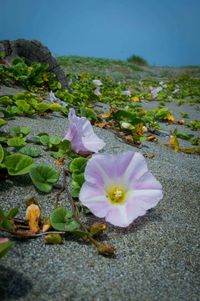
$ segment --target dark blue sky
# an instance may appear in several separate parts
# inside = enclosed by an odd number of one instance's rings
[[[57,55],[74,55],[100,57],[119,59],[127,59],[131,54],[136,54],[140,55],[146,59],[152,64],[157,65],[172,65],[176,66],[187,65],[200,65],[200,0],[0,0],[0,39],[14,39],[18,38],[37,39],[50,48],[53,53]]]

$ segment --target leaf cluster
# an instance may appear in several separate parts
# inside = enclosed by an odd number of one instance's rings
[[[35,62],[28,64],[25,60],[21,58],[16,58],[18,59],[14,59],[11,66],[5,65],[0,65],[0,73],[1,83],[8,85],[15,84],[20,85],[31,91],[35,91],[39,88],[43,90],[46,89],[54,91],[61,88],[61,84],[58,82],[56,80],[55,74],[48,71],[48,64]]]

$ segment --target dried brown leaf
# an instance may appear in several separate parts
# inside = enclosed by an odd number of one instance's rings
[[[32,204],[28,206],[26,210],[26,218],[28,221],[30,229],[33,233],[37,233],[39,230],[39,225],[41,217],[41,213],[38,205],[34,204]]]

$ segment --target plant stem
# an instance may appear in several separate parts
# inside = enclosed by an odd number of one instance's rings
[[[74,200],[71,195],[67,186],[66,184],[66,189],[65,189],[67,193],[67,196],[69,200],[72,210],[75,220],[79,223],[81,228],[85,233],[87,235],[88,241],[89,239],[91,243],[97,248],[98,248],[99,243],[93,238],[84,224],[80,221],[79,216],[80,216],[79,211],[77,205],[76,205]],[[66,170],[65,171],[66,176],[68,176],[70,171]]]

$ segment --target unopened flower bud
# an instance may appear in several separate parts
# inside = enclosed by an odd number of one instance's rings
[[[100,254],[108,256],[112,256],[115,255],[114,250],[114,248],[110,246],[103,243],[99,243],[98,246],[98,250]]]
[[[47,234],[49,235],[45,235],[44,238],[45,242],[49,244],[61,244],[62,242],[62,236],[59,234]]]
[[[107,230],[107,224],[103,223],[95,222],[97,223],[92,224],[89,229],[89,231],[92,235],[93,236],[100,234],[106,230]]]
[[[134,128],[130,123],[126,122],[121,122],[121,128],[124,129],[133,129]]]
[[[143,133],[144,133],[148,131],[147,127],[145,126],[142,127]]]

